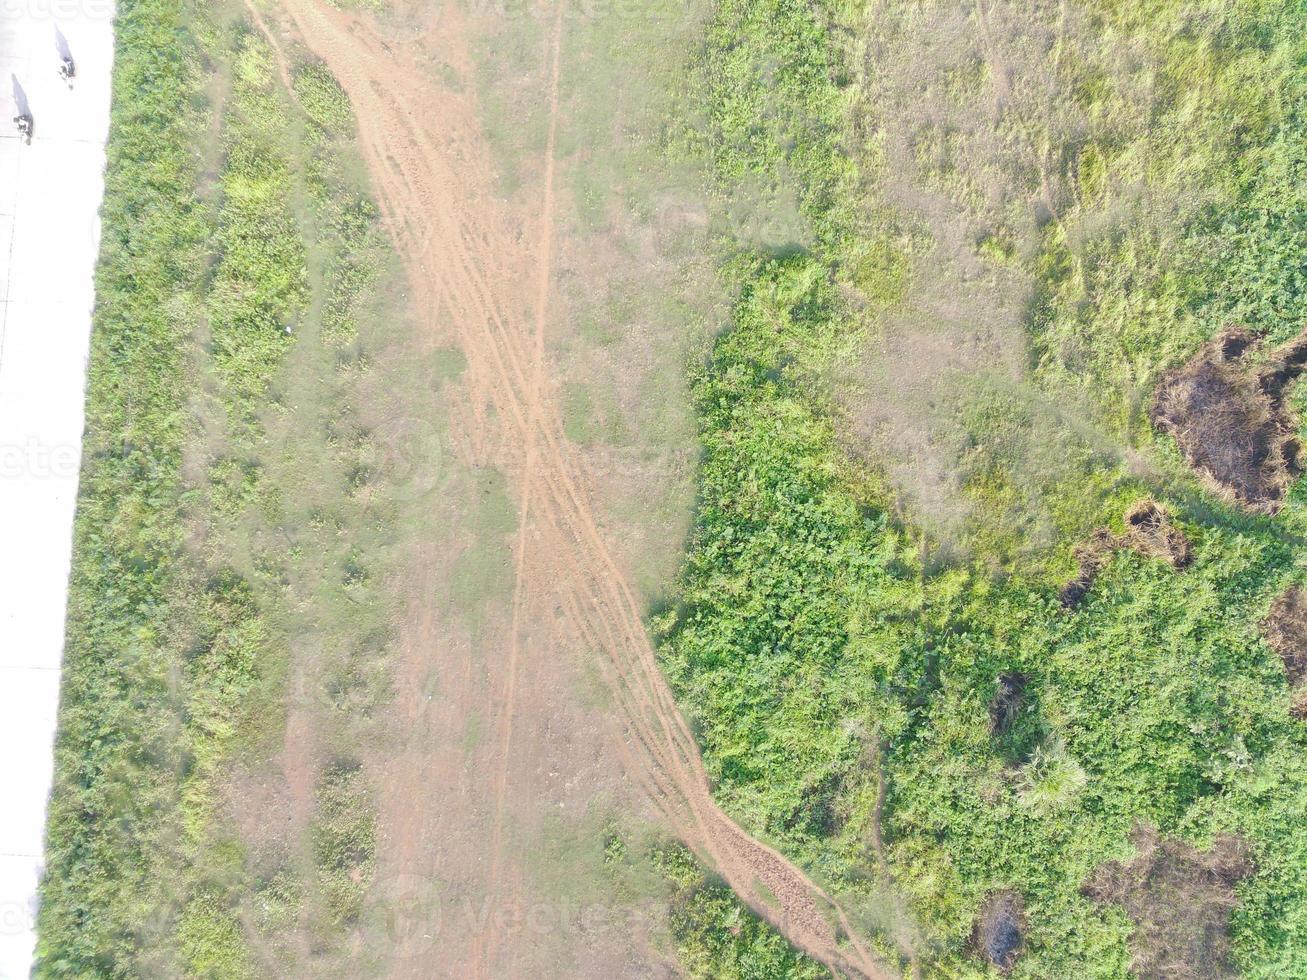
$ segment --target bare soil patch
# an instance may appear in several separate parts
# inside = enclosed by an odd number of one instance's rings
[[[1083,887],[1084,893],[1098,901],[1121,904],[1136,927],[1131,940],[1132,972],[1143,980],[1182,980],[1233,977],[1237,975],[1230,961],[1229,919],[1236,904],[1235,887],[1254,870],[1243,842],[1233,837],[1219,837],[1210,850],[1202,853],[1183,841],[1164,839],[1156,829],[1140,823],[1130,836],[1139,853],[1130,863],[1109,862],[1101,866]]]
[[[1181,530],[1171,523],[1165,510],[1152,499],[1144,499],[1132,505],[1125,515],[1125,532],[1118,535],[1105,528],[1100,528],[1075,550],[1078,566],[1076,576],[1060,589],[1059,600],[1063,608],[1070,609],[1078,605],[1091,588],[1099,573],[1118,549],[1128,549],[1144,556],[1163,560],[1176,570],[1186,568],[1192,559],[1190,543]]]
[[[1301,446],[1297,436],[1298,420],[1285,401],[1286,391],[1307,365],[1307,330],[1254,366],[1248,356],[1260,346],[1258,340],[1242,328],[1228,328],[1207,344],[1187,364],[1166,374],[1157,388],[1150,416],[1157,428],[1172,435],[1189,465],[1218,493],[1251,511],[1270,514],[1277,513],[1292,482],[1302,473]]]
[[[1006,890],[995,893],[986,901],[973,927],[972,946],[978,954],[1005,976],[1013,969],[1024,945],[1025,920],[1023,899],[1016,891]]]

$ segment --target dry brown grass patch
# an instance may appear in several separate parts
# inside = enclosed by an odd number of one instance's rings
[[[1088,592],[1099,573],[1117,549],[1128,549],[1145,556],[1162,560],[1178,571],[1186,567],[1192,559],[1190,543],[1182,531],[1171,523],[1166,511],[1153,500],[1146,498],[1131,506],[1124,516],[1125,532],[1119,536],[1104,528],[1097,529],[1089,539],[1076,548],[1075,554],[1078,564],[1076,576],[1062,587],[1059,593],[1059,601],[1065,609],[1075,608]]]
[[[1296,435],[1298,421],[1285,402],[1285,393],[1307,364],[1307,329],[1290,343],[1274,351],[1257,367],[1246,363],[1247,355],[1258,347],[1258,340],[1241,328],[1228,328],[1199,350],[1187,364],[1164,375],[1156,391],[1150,417],[1159,430],[1172,434],[1188,464],[1217,492],[1249,510],[1269,514],[1277,513],[1292,482],[1302,473],[1300,444]]]
[[[1293,692],[1290,712],[1297,720],[1307,720],[1307,589],[1294,585],[1277,599],[1261,625],[1262,633],[1267,642],[1282,660],[1288,682]]]
[[[1145,499],[1131,506],[1124,517],[1126,529],[1121,544],[1143,555],[1163,560],[1178,570],[1187,567],[1191,560],[1190,543],[1181,530],[1171,524],[1165,511],[1153,500]]]
[[[1267,642],[1282,659],[1290,686],[1298,687],[1307,677],[1307,591],[1297,585],[1289,589],[1276,600],[1267,616],[1262,623],[1262,632]]]
[[[1211,849],[1202,853],[1183,841],[1163,839],[1156,829],[1140,823],[1130,835],[1139,853],[1131,863],[1109,862],[1099,867],[1083,888],[1084,893],[1097,901],[1121,904],[1135,926],[1131,941],[1131,971],[1142,980],[1205,980],[1237,976],[1230,961],[1229,916],[1236,905],[1235,887],[1254,870],[1246,848],[1236,837],[1218,837]]]

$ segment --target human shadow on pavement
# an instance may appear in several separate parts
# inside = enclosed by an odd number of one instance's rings
[[[20,116],[30,115],[30,108],[26,94],[16,75],[11,74],[13,97],[16,108],[16,112]]]

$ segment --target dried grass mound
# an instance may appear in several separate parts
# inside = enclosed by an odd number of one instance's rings
[[[1294,585],[1277,599],[1261,625],[1262,636],[1282,660],[1289,685],[1294,692],[1293,715],[1300,719],[1307,717],[1307,590]]]
[[[1109,862],[1099,868],[1081,890],[1096,901],[1122,905],[1135,926],[1130,942],[1132,972],[1142,980],[1201,980],[1238,976],[1230,961],[1229,919],[1236,905],[1235,888],[1253,869],[1247,850],[1237,838],[1221,837],[1208,852],[1200,852],[1185,842],[1163,839],[1155,828],[1138,824],[1130,836],[1139,853],[1131,863]]]
[[[1135,503],[1125,514],[1126,531],[1124,537],[1124,545],[1143,555],[1164,560],[1177,570],[1187,567],[1191,560],[1191,546],[1183,532],[1171,524],[1165,511],[1154,500],[1146,499]]]
[[[1171,433],[1189,465],[1216,491],[1251,511],[1273,514],[1278,511],[1292,482],[1302,473],[1296,419],[1285,404],[1285,392],[1307,366],[1307,332],[1273,353],[1255,369],[1245,363],[1246,356],[1258,343],[1247,331],[1231,327],[1203,346],[1187,364],[1162,376],[1149,416],[1158,430]]]
[[[1091,588],[1098,575],[1117,549],[1128,549],[1145,556],[1161,559],[1177,570],[1187,567],[1192,559],[1190,542],[1181,530],[1172,524],[1165,510],[1153,500],[1145,498],[1131,506],[1124,516],[1126,531],[1121,535],[1116,535],[1104,528],[1097,529],[1087,541],[1077,547],[1075,553],[1078,565],[1076,576],[1059,589],[1059,601],[1064,609],[1071,609],[1078,605]]]

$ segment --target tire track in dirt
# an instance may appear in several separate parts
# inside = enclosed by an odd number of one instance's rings
[[[268,26],[254,0],[245,0],[244,5],[256,28],[268,42],[276,60],[280,78],[288,96],[294,98],[295,90],[288,60],[279,42]]]
[[[529,408],[526,432],[525,459],[520,481],[515,577],[510,629],[509,657],[499,732],[491,857],[491,883],[498,884],[502,871],[503,827],[508,761],[511,752],[518,667],[523,641],[521,621],[525,597],[529,523],[538,452],[537,431],[543,394],[543,374],[553,248],[555,155],[558,115],[562,28],[565,2],[559,0],[549,43],[550,73],[548,123],[545,154],[537,266],[537,288],[534,312],[534,346],[531,353],[530,384],[525,397]],[[499,938],[497,917],[492,916],[487,919],[487,932],[481,939],[480,959],[488,974],[495,962]]]
[[[584,481],[562,435],[561,422],[545,391],[543,344],[551,270],[552,152],[546,162],[540,242],[537,249],[535,317],[521,315],[517,301],[530,257],[510,218],[494,199],[486,175],[493,172],[470,98],[434,84],[403,52],[383,42],[366,20],[325,7],[319,0],[283,0],[307,45],[326,62],[348,93],[360,123],[360,142],[376,185],[385,222],[408,269],[419,313],[434,326],[441,313],[447,314],[469,365],[464,377],[476,403],[492,406],[519,461],[518,611],[529,593],[553,595],[575,630],[595,644],[631,739],[620,751],[633,779],[650,794],[675,831],[714,866],[743,900],[801,948],[845,976],[884,976],[834,900],[782,855],[748,836],[714,804],[697,745],[663,678],[631,587],[616,565],[590,507]],[[498,705],[501,757],[511,744],[514,687],[521,640],[518,625],[514,630],[508,678]],[[501,862],[505,769],[496,772],[498,806],[491,862]],[[537,523],[536,542],[553,545],[546,558],[527,561],[529,513]],[[474,953],[479,973],[494,970],[494,931]],[[557,111],[556,88],[551,97],[551,115]],[[554,79],[560,69],[555,46]]]

